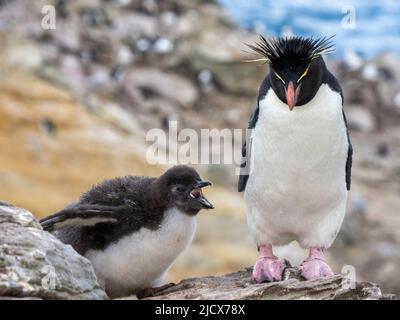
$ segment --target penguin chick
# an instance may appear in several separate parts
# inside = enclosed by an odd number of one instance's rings
[[[112,298],[130,295],[144,289],[161,285],[165,274],[176,258],[192,241],[196,228],[196,215],[202,209],[213,209],[213,205],[204,197],[201,189],[212,184],[202,180],[195,170],[187,166],[174,166],[158,178],[151,177],[129,176],[104,181],[82,195],[78,202],[67,207],[59,212],[40,221],[44,229],[53,233],[64,243],[72,245],[76,251],[91,260],[100,282],[104,283],[107,294]]]

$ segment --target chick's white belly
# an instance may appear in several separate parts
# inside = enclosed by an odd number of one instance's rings
[[[261,103],[260,117],[253,135],[252,152],[252,170],[245,191],[245,197],[247,208],[248,223],[257,244],[284,245],[296,239],[304,248],[316,245],[329,247],[336,237],[344,217],[347,198],[345,179],[345,166],[347,158],[348,144],[345,125],[342,117],[341,104],[338,100],[337,106],[312,104],[289,111],[287,106],[274,101],[275,108],[271,108],[271,96],[267,96],[270,102],[267,106]],[[323,90],[323,96],[320,91],[316,97],[317,101],[327,96],[327,92]],[[337,97],[333,96],[329,101],[337,102]]]
[[[86,256],[92,263],[96,272],[101,280],[104,281],[107,293],[113,297],[124,296],[132,294],[139,290],[160,285],[162,284],[162,278],[178,255],[191,243],[196,229],[196,221],[195,217],[189,216],[177,210],[171,209],[165,213],[165,217],[159,229],[153,230],[143,228],[132,234],[124,237],[117,242],[109,246],[103,251],[95,250],[91,250],[86,253]]]

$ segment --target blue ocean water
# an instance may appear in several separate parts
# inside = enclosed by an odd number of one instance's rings
[[[340,57],[349,52],[354,52],[368,58],[383,52],[392,51],[400,55],[400,0],[296,0],[218,0],[226,8],[231,16],[241,25],[247,28],[256,30],[267,35],[277,36],[288,35],[317,36],[328,36],[335,35],[336,50],[335,55]]]

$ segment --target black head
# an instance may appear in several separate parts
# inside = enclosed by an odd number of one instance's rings
[[[269,74],[271,86],[281,101],[287,104],[291,110],[296,106],[300,106],[307,103],[314,97],[322,83],[326,68],[322,55],[333,51],[334,47],[331,41],[332,37],[319,39],[299,37],[280,38],[268,40],[261,36],[259,42],[253,45],[248,46],[263,57],[252,61],[264,61],[270,65],[270,74]]]
[[[202,209],[214,209],[213,205],[204,197],[202,190],[203,187],[212,185],[210,182],[202,180],[197,172],[191,167],[181,165],[179,166],[174,166],[163,174],[156,182],[167,192],[166,199],[168,207],[176,207],[190,215],[195,215]]]

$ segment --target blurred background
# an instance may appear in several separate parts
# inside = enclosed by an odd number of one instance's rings
[[[153,128],[166,129],[167,120],[177,120],[180,128],[245,128],[253,110],[259,85],[268,71],[266,66],[240,62],[249,57],[245,44],[254,42],[260,32],[266,36],[295,35],[329,36],[335,34],[337,51],[326,59],[330,69],[340,80],[344,92],[345,104],[354,150],[353,181],[347,215],[342,229],[329,254],[329,261],[338,273],[344,264],[356,267],[357,279],[378,282],[386,292],[400,294],[400,22],[400,7],[395,0],[373,2],[360,0],[340,1],[314,1],[164,0],[84,0],[80,1],[54,0],[0,0],[0,199],[31,210],[38,218],[53,213],[78,198],[81,193],[103,179],[123,175],[159,175],[169,166],[151,165],[146,161],[146,132]],[[193,245],[177,260],[170,273],[170,280],[175,281],[188,277],[223,274],[253,265],[257,253],[247,229],[242,195],[236,192],[236,180],[231,165],[197,165],[201,175],[213,181],[215,186],[205,191],[207,196],[216,206],[216,210],[201,213],[198,231]],[[308,254],[294,244],[280,249],[282,255],[290,256],[292,263],[298,263]],[[56,29],[47,29],[52,24],[47,19],[46,5],[53,5],[56,15]]]

